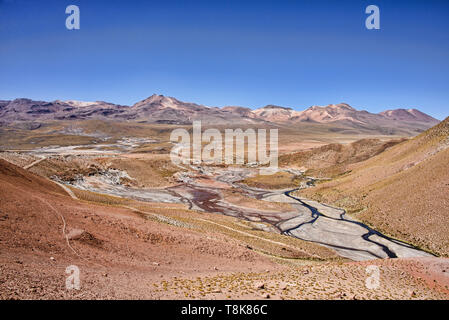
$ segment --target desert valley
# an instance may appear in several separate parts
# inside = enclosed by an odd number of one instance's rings
[[[101,101],[83,102],[74,100],[36,101],[30,99],[0,100],[0,299],[449,299],[449,118],[440,121],[416,109],[393,109],[377,113],[359,110],[345,103],[294,109],[273,105],[253,109],[239,106],[210,107],[155,94],[129,107]],[[170,132],[180,127],[192,132],[192,121],[201,121],[203,129],[278,129],[279,169],[269,174],[261,174],[262,163],[226,164],[190,163],[174,164],[169,154],[177,144],[170,140]],[[79,290],[66,290],[68,266],[79,267],[81,286]],[[368,284],[373,266],[379,272],[378,284],[372,288]]]

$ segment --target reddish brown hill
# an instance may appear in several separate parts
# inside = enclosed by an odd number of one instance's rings
[[[400,121],[418,121],[423,122],[434,123],[434,124],[438,123],[438,120],[416,109],[396,109],[394,110],[387,110],[383,112],[379,113],[381,115],[386,118],[393,120]]]

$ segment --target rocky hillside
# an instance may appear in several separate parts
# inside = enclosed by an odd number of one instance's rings
[[[449,121],[449,117],[439,124],[410,140],[396,145],[376,156],[348,167],[349,171],[345,174],[329,182],[319,184],[315,187],[301,192],[305,196],[346,208],[348,212],[379,230],[427,249],[437,254],[449,256]]]

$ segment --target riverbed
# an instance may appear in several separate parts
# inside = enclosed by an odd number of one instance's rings
[[[345,210],[292,195],[294,191],[313,185],[313,177],[294,189],[280,190],[268,190],[249,187],[239,181],[255,174],[256,169],[246,168],[231,168],[197,167],[192,166],[189,171],[176,173],[177,185],[161,189],[139,189],[121,185],[115,175],[124,174],[119,172],[112,172],[98,176],[85,177],[71,184],[75,187],[96,192],[151,202],[182,203],[188,205],[190,209],[231,216],[245,220],[267,224],[276,232],[303,240],[312,242],[334,249],[340,256],[357,261],[384,258],[423,257],[432,255],[404,242],[391,238],[348,216]],[[286,212],[280,211],[250,208],[236,205],[228,202],[223,195],[223,188],[231,188],[240,192],[245,196],[263,201],[288,203],[292,209]]]

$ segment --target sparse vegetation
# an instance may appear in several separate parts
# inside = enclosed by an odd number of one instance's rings
[[[303,196],[313,199],[345,208],[362,221],[397,238],[402,239],[426,250],[445,256],[449,256],[449,224],[447,188],[449,160],[449,117],[435,127],[406,142],[397,145],[376,156],[352,166],[352,173],[337,178],[332,181],[322,183],[313,188],[298,192]]]
[[[284,172],[279,172],[269,175],[259,175],[252,177],[246,179],[241,182],[251,187],[254,187],[264,189],[279,189],[294,188],[299,186],[300,182],[305,180],[301,177],[303,176],[298,176],[290,173]]]

